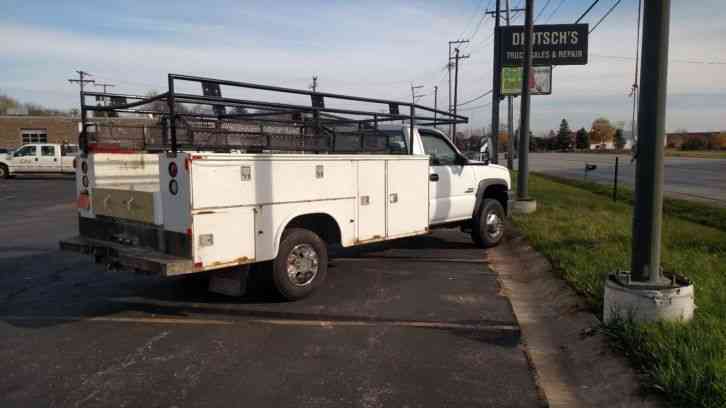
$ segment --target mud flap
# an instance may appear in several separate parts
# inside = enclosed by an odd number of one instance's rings
[[[245,265],[211,272],[209,282],[208,291],[211,292],[229,296],[242,296],[245,294],[247,287],[247,283],[250,267],[249,265]]]

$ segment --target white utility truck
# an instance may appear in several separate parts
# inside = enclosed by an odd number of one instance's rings
[[[0,156],[0,178],[9,178],[16,174],[31,173],[64,173],[73,174],[75,171],[73,165],[75,157],[78,155],[79,149],[77,145],[63,144],[51,144],[43,143],[41,144],[27,144],[20,147],[10,154]]]
[[[108,140],[103,129],[87,121],[81,136],[82,153],[76,171],[80,236],[61,241],[61,248],[95,255],[97,262],[168,276],[213,271],[212,278],[245,280],[244,266],[258,264],[271,274],[275,287],[285,299],[299,299],[312,293],[326,278],[329,245],[352,246],[426,234],[433,228],[458,226],[471,232],[473,240],[482,247],[494,246],[502,239],[510,192],[510,175],[505,167],[467,160],[441,131],[432,126],[417,126],[414,122],[435,125],[465,122],[464,118],[416,105],[335,94],[327,94],[170,74],[170,92],[114,107],[127,113],[134,107],[147,114],[148,104],[161,99],[168,107],[155,124],[141,130],[137,139]],[[311,106],[222,98],[220,85],[311,96]],[[325,106],[323,99],[389,104],[389,112]],[[204,90],[203,96],[174,92],[173,81],[200,82]],[[208,113],[178,114],[180,103],[210,104]],[[82,110],[109,110],[109,107],[84,105]],[[410,108],[410,115],[399,113],[400,105]],[[409,121],[402,126],[384,123],[403,120]],[[415,115],[414,109],[435,115]],[[373,116],[372,121],[360,119],[360,115]]]

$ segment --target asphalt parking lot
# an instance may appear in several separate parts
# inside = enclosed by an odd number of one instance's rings
[[[60,177],[0,180],[0,336],[0,407],[55,406],[361,406],[434,407],[457,406],[528,407],[541,406],[509,301],[499,293],[496,274],[488,268],[485,252],[472,246],[467,235],[453,230],[439,231],[432,235],[354,250],[338,251],[332,259],[326,285],[312,297],[298,302],[280,302],[263,288],[253,288],[247,296],[237,299],[208,293],[198,279],[164,279],[121,272],[107,272],[93,265],[88,257],[57,251],[57,240],[76,233],[73,179]]]

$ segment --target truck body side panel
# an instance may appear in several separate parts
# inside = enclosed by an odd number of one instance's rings
[[[371,242],[385,239],[386,233],[386,183],[384,182],[386,178],[386,160],[376,160],[374,161],[359,161],[357,172],[358,195],[357,204],[358,213],[357,232],[357,240],[362,243],[367,242]]]
[[[255,262],[255,229],[253,207],[235,207],[197,213],[193,215],[193,250],[195,268],[210,269]]]
[[[387,239],[395,238],[428,232],[428,204],[429,186],[428,173],[429,163],[427,158],[420,160],[387,160],[387,179]]]

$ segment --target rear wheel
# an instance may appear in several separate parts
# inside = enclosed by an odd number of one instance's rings
[[[481,211],[474,217],[473,222],[471,235],[473,240],[478,247],[486,248],[496,246],[500,242],[504,235],[504,226],[505,212],[500,202],[494,199],[485,199],[482,205]]]
[[[10,178],[10,174],[9,170],[7,166],[3,164],[0,164],[0,178],[6,178],[4,179]]]
[[[284,234],[277,256],[273,262],[272,275],[274,284],[278,292],[287,300],[294,300],[301,299],[309,295],[323,283],[327,274],[328,257],[326,244],[317,234],[305,229],[290,229]]]

